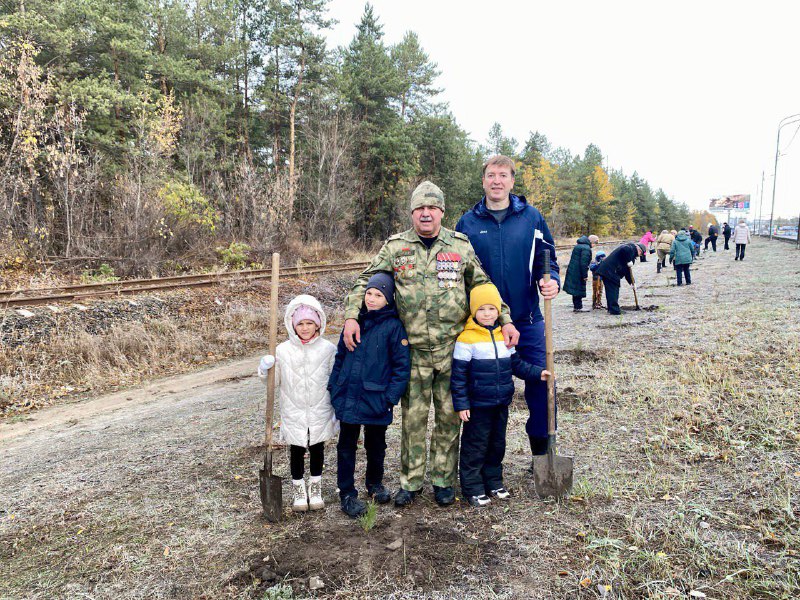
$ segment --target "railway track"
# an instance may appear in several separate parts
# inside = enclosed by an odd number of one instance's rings
[[[793,236],[792,237],[788,237],[773,235],[771,239],[794,244],[797,244],[797,237]],[[769,234],[755,234],[756,237],[760,237],[762,238],[769,239]]]
[[[202,288],[231,282],[252,281],[271,277],[271,269],[259,269],[148,279],[141,279],[112,282],[12,290],[0,290],[0,307],[32,306],[66,302],[77,302],[100,298],[130,295],[187,288]],[[306,275],[363,270],[370,264],[364,261],[345,263],[310,265],[299,267],[286,267],[281,270],[280,277],[288,279],[302,277]]]
[[[210,287],[228,282],[251,281],[270,278],[272,269],[257,269],[146,279],[137,279],[111,282],[6,290],[0,290],[0,308],[9,308],[54,304],[68,302],[79,302],[88,300],[173,290],[177,289]],[[361,271],[370,264],[366,261],[347,262],[348,263],[318,264],[282,268],[280,274],[281,279],[291,279],[305,276],[338,272]],[[573,244],[555,246],[558,252],[573,249]],[[600,245],[618,245],[621,240],[612,240],[600,243]]]

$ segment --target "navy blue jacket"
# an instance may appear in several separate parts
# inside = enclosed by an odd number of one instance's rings
[[[538,210],[529,204],[523,196],[511,195],[508,212],[502,223],[498,223],[486,208],[485,197],[460,218],[455,230],[467,235],[486,273],[498,289],[503,300],[509,305],[513,323],[532,323],[542,320],[538,297],[538,282],[545,269],[543,251],[550,248],[550,276],[561,285],[558,264],[553,239],[545,220]]]
[[[594,273],[601,276],[604,282],[619,286],[623,277],[630,283],[632,282],[628,263],[635,261],[638,255],[636,244],[628,242],[618,247],[607,256],[595,269]]]
[[[354,352],[348,351],[341,335],[328,385],[331,396],[331,402],[338,420],[351,424],[388,425],[392,422],[393,408],[400,400],[407,387],[410,373],[410,354],[406,331],[399,318],[395,307],[388,305],[376,311],[368,311],[362,307],[359,319],[361,330],[361,341]]]
[[[514,391],[513,375],[523,379],[540,379],[543,368],[525,362],[515,350],[506,348],[498,322],[493,327],[486,327],[477,323],[470,316],[463,332],[458,337],[454,350],[451,374],[451,394],[455,411],[465,410],[480,407],[490,407],[511,404]]]

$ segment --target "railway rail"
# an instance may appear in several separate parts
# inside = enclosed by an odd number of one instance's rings
[[[772,239],[789,243],[797,244],[798,240],[797,236],[793,236],[789,237],[785,236],[780,236],[773,234]],[[769,234],[755,234],[756,237],[759,237],[769,239]]]
[[[187,288],[196,288],[209,287],[230,282],[252,281],[269,278],[271,274],[271,269],[244,270],[146,279],[136,279],[120,281],[20,289],[0,290],[0,308],[10,308],[74,302]],[[342,263],[318,264],[281,268],[280,278],[291,279],[311,275],[363,270],[370,264],[366,260]],[[622,240],[612,240],[599,243],[601,245],[618,245]],[[555,246],[557,250],[570,250],[573,244]]]

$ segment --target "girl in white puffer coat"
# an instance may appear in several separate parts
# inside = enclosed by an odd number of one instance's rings
[[[257,373],[266,384],[266,372],[277,362],[277,370],[275,375],[276,395],[280,401],[281,424],[281,438],[290,445],[290,466],[293,488],[293,511],[317,510],[324,508],[321,479],[324,457],[324,442],[338,434],[338,427],[327,386],[336,353],[336,346],[323,337],[326,325],[326,317],[319,302],[312,296],[303,294],[294,298],[287,307],[284,320],[289,339],[277,346],[275,358],[270,355],[263,356]],[[305,453],[308,448],[311,478],[307,488],[304,477]]]

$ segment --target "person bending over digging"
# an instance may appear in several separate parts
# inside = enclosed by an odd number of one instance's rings
[[[550,372],[522,360],[514,348],[506,348],[501,331],[499,319],[502,300],[496,287],[492,283],[475,286],[470,295],[470,315],[464,330],[457,339],[454,350],[451,378],[451,391],[454,407],[463,423],[459,467],[462,494],[474,508],[489,505],[492,497],[505,500],[511,495],[504,486],[502,461],[505,453],[508,410],[515,389],[512,375],[528,380],[540,379],[545,382]]]
[[[326,317],[319,302],[311,295],[298,295],[287,306],[284,319],[289,339],[277,346],[276,357],[266,355],[262,357],[257,373],[266,386],[267,371],[277,363],[275,378],[276,391],[280,402],[281,426],[280,430],[281,438],[290,444],[290,468],[293,490],[293,512],[324,509],[321,478],[324,459],[324,442],[338,434],[338,426],[327,389],[328,379],[334,362],[336,347],[322,336],[326,325]],[[307,449],[310,457],[310,481],[307,489],[304,477],[304,463]]]
[[[354,483],[357,444],[362,424],[364,428],[364,444],[367,460],[365,480],[367,495],[381,505],[391,501],[391,495],[383,485],[386,432],[393,419],[393,410],[405,392],[409,381],[411,360],[406,330],[399,319],[395,305],[393,276],[385,272],[378,272],[371,276],[367,283],[364,300],[358,316],[361,339],[354,352],[348,352],[343,332],[339,341],[335,362],[328,383],[333,407],[341,424],[341,430],[337,450],[337,478],[342,510],[353,519],[366,512],[366,504],[359,499]]]
[[[636,257],[642,257],[646,251],[646,247],[640,243],[625,243],[613,250],[601,264],[593,271],[602,278],[605,288],[607,307],[608,312],[613,315],[618,315],[622,314],[619,302],[620,283],[623,277],[634,287],[631,273]]]

